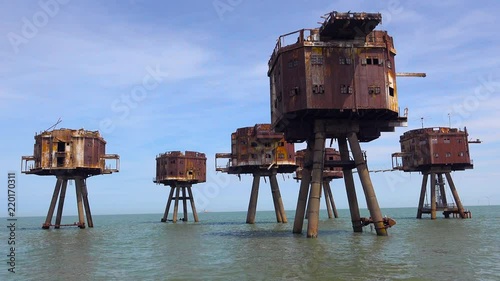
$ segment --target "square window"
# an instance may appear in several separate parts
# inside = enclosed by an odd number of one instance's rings
[[[339,57],[339,64],[343,65],[346,64],[346,59],[342,57]]]
[[[347,86],[346,85],[342,85],[341,84],[340,89],[341,94],[347,94]]]
[[[352,59],[350,58],[346,58],[345,63],[346,61],[347,66],[348,65],[352,64]]]
[[[371,65],[372,63],[372,58],[367,58],[366,60],[366,64]]]

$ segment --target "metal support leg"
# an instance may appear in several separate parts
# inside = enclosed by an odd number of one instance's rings
[[[325,146],[325,131],[324,124],[322,121],[316,120],[314,130],[315,136],[314,143],[313,164],[310,195],[309,197],[308,216],[308,226],[307,237],[312,238],[316,238],[318,234],[319,214],[320,201],[322,180],[323,172],[324,152]]]
[[[65,195],[67,187],[68,180],[69,179],[65,178],[62,183],[62,187],[60,193],[57,212],[56,217],[55,228],[59,230],[61,222],[63,209],[65,199]]]
[[[353,230],[355,232],[362,232],[362,226],[360,217],[360,213],[355,188],[352,170],[348,168],[343,168],[344,181],[345,183],[349,206],[352,224]],[[350,160],[349,156],[349,152],[346,138],[342,137],[343,138],[338,138],[339,149],[342,161],[348,161]]]
[[[253,181],[251,193],[248,210],[246,223],[250,224],[254,224],[255,223],[256,211],[258,195],[260,180],[260,173],[256,172],[253,175]]]
[[[431,219],[436,219],[436,174],[431,172],[430,174],[431,180]]]
[[[79,227],[81,228],[85,228],[85,222],[83,206],[82,186],[82,181],[81,177],[77,177],[75,178],[76,192],[77,204],[79,223]]]
[[[451,190],[456,204],[459,212],[460,218],[465,218],[464,208],[462,204],[455,186],[451,176],[449,172],[446,172],[445,175]]]
[[[86,183],[86,179],[81,178],[82,188],[82,192],[83,200],[88,227],[93,227],[93,221],[90,207],[88,197],[88,192]]]
[[[162,217],[161,222],[167,222],[168,215],[171,204],[171,203],[175,189],[175,187],[171,187],[171,188],[167,202],[166,207],[163,218]]]
[[[427,182],[429,174],[425,173],[423,173],[423,176],[421,189],[420,196],[417,213],[417,219],[421,219],[422,217],[422,212],[424,205],[425,193],[426,195]]]
[[[387,230],[383,223],[383,219],[373,186],[370,178],[369,173],[366,162],[365,162],[358,139],[355,133],[351,133],[348,137],[349,142],[353,155],[359,176],[362,184],[366,199],[367,204],[377,235],[382,236],[387,236]]]
[[[195,223],[199,221],[195,205],[194,200],[193,194],[191,188],[191,186],[188,186],[187,189],[189,195],[192,211]]]
[[[51,223],[55,207],[59,193],[61,188],[62,182],[63,180],[59,178],[58,178],[55,186],[54,191],[49,208],[45,222],[42,226],[43,229],[47,229],[50,228]]]
[[[307,202],[311,177],[311,171],[309,167],[310,162],[312,158],[311,142],[308,142],[308,146],[304,156],[304,167],[302,171],[302,178],[300,186],[299,193],[294,221],[293,232],[298,234],[302,233],[303,225],[304,221]]]

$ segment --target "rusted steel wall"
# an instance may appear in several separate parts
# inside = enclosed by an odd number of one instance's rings
[[[406,171],[417,171],[429,169],[431,167],[446,167],[452,170],[461,170],[473,167],[469,152],[468,140],[468,136],[467,132],[454,128],[438,127],[440,128],[427,128],[412,130],[403,134],[400,138],[402,161],[402,169]]]
[[[343,173],[341,167],[336,167],[326,164],[328,163],[333,163],[328,161],[341,161],[340,152],[333,148],[325,148],[325,158],[324,156],[325,162],[323,173],[323,180],[330,180],[338,178],[343,178]],[[297,168],[295,174],[296,179],[302,179],[302,170],[304,167],[304,163],[305,149],[296,151],[296,160]]]
[[[157,163],[155,183],[169,184],[182,183],[188,183],[192,184],[204,182],[206,181],[206,157],[204,153],[202,153],[191,151],[185,151],[185,153],[178,151],[171,151],[158,155],[155,162]]]
[[[279,172],[285,173],[294,171],[296,167],[295,158],[294,144],[288,143],[284,140],[282,133],[277,133],[272,130],[270,124],[256,124],[256,126],[240,128],[231,134],[231,150],[230,159],[226,169],[221,169],[221,171],[240,174],[243,173],[251,173],[258,169],[267,169],[271,167],[277,168]]]
[[[73,170],[83,170],[93,174],[105,173],[106,166],[105,160],[106,156],[105,151],[106,142],[100,135],[98,131],[89,131],[81,129],[77,130],[67,129],[59,129],[57,130],[43,132],[35,136],[34,155],[23,157],[23,160],[27,159],[33,161],[32,165],[29,170],[24,172],[44,175],[48,175],[57,173],[63,171],[70,172]],[[112,157],[108,157],[108,159],[118,159],[117,154]]]
[[[270,79],[272,126],[280,132],[284,132],[296,122],[309,118],[342,118],[362,120],[399,120],[399,113],[394,55],[396,55],[392,37],[385,31],[372,30],[381,20],[380,14],[355,13],[338,13],[328,18],[320,29],[304,29],[280,37],[269,62],[268,75]],[[290,44],[285,44],[291,40]]]

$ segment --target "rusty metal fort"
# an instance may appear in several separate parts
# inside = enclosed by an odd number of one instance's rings
[[[332,12],[324,16],[324,21],[319,28],[303,29],[280,36],[270,56],[267,73],[270,84],[270,99],[271,123],[237,129],[231,136],[231,152],[215,154],[216,171],[235,175],[252,174],[253,178],[246,223],[255,223],[260,178],[269,178],[277,223],[288,222],[276,177],[277,173],[293,173],[300,184],[293,227],[293,233],[301,233],[307,218],[307,237],[317,237],[321,194],[323,190],[329,218],[338,217],[330,185],[331,180],[343,181],[346,189],[353,231],[360,233],[365,225],[374,224],[377,235],[385,236],[395,221],[382,215],[367,166],[366,157],[359,143],[375,141],[385,132],[394,132],[395,127],[407,127],[407,108],[401,112],[398,102],[397,77],[425,77],[425,73],[397,73],[395,60],[396,52],[392,38],[387,31],[375,30],[382,20],[381,13],[346,13]],[[88,197],[86,179],[91,176],[118,172],[118,155],[105,154],[105,142],[98,132],[62,129],[43,132],[35,136],[34,156],[22,156],[22,173],[56,176],[57,182],[43,228],[60,227],[63,206],[68,180],[75,180],[79,219],[76,225],[85,228],[84,207],[88,226],[93,226]],[[461,203],[450,172],[472,168],[466,130],[444,128],[424,128],[407,132],[401,136],[401,152],[393,154],[393,169],[408,172],[421,172],[423,176],[417,218],[428,212],[434,220],[438,210],[447,218],[451,215],[462,218],[472,217]],[[191,185],[206,182],[206,157],[203,153],[191,151],[172,151],[157,155],[155,183],[171,186],[162,222],[177,222],[179,201],[183,202],[183,221],[188,221],[186,200],[190,201],[194,222],[198,221]],[[353,175],[356,171],[359,177],[371,217],[361,218]],[[444,176],[453,195],[454,204],[446,198]],[[429,176],[430,180],[430,204],[424,204]],[[306,149],[295,152],[294,143],[306,142]],[[51,220],[59,195],[59,202],[55,225]],[[338,144],[338,149],[325,147],[327,139]],[[173,219],[168,220],[169,210],[174,201]],[[218,164],[218,159],[228,159],[226,164]],[[117,161],[113,167],[106,164],[111,160]]]

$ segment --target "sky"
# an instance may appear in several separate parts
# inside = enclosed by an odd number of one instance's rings
[[[193,186],[197,210],[218,211],[246,211],[250,195],[251,175],[234,176],[214,172],[215,152],[230,152],[230,134],[238,128],[270,122],[269,88],[267,62],[280,35],[304,28],[319,27],[320,16],[332,11],[381,12],[384,19],[378,30],[387,30],[393,38],[397,53],[395,67],[398,72],[426,72],[427,78],[398,78],[399,107],[409,109],[409,125],[384,134],[379,139],[361,145],[367,154],[369,169],[391,169],[391,153],[400,151],[399,136],[411,129],[442,126],[466,127],[472,139],[480,138],[483,143],[469,145],[475,169],[452,173],[464,206],[500,204],[500,192],[495,181],[499,173],[496,164],[500,138],[500,82],[498,50],[500,46],[496,18],[500,8],[498,1],[430,1],[259,1],[237,0],[181,1],[126,0],[118,1],[41,0],[37,1],[0,1],[0,118],[2,155],[0,159],[0,178],[4,178],[0,194],[1,213],[7,212],[7,171],[17,172],[17,216],[42,216],[46,215],[56,178],[21,174],[21,156],[33,154],[34,134],[52,126],[61,117],[59,128],[99,130],[107,143],[106,152],[121,155],[120,173],[92,177],[87,180],[92,214],[163,213],[170,188],[153,183],[156,155],[168,151],[189,150],[207,153],[207,182]],[[417,173],[388,172],[371,174],[379,204],[383,208],[417,207],[422,176]],[[295,210],[299,185],[290,174],[278,176],[285,209]],[[269,184],[262,180],[257,210],[273,210]],[[331,182],[337,208],[348,208],[343,180]],[[64,215],[73,215],[77,213],[73,183],[66,196]],[[360,207],[365,208],[366,204],[360,182],[355,178]],[[296,144],[298,150],[305,144]]]

